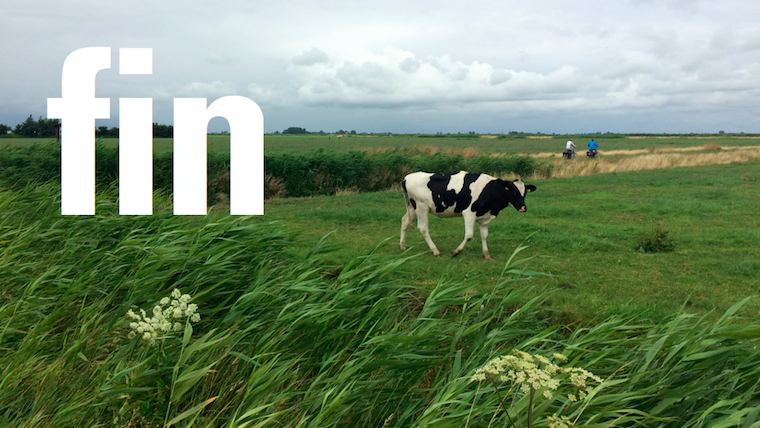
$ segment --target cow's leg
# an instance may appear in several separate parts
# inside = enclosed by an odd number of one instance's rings
[[[408,227],[411,226],[415,216],[415,211],[409,207],[406,214],[402,217],[401,222],[400,245],[401,250],[406,250],[406,235]]]
[[[475,218],[476,220],[475,214],[471,212],[465,211],[463,214],[464,223],[465,231],[464,239],[457,248],[453,251],[452,256],[457,256],[464,248],[467,242],[473,238],[474,228]]]
[[[482,246],[482,250],[483,256],[486,260],[493,260],[490,254],[487,243],[488,231],[488,222],[484,223],[480,223],[479,228],[480,226],[480,234]]]
[[[417,215],[418,223],[418,227],[425,240],[431,251],[434,256],[438,256],[441,254],[432,240],[429,233],[428,218],[428,212],[425,208],[418,204]]]

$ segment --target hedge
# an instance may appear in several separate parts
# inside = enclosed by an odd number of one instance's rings
[[[332,194],[340,190],[371,191],[385,190],[400,182],[403,176],[413,171],[452,172],[463,170],[493,174],[529,176],[540,166],[535,159],[523,156],[499,157],[480,156],[466,158],[462,156],[443,153],[425,154],[399,150],[380,153],[349,152],[341,153],[321,150],[305,154],[266,154],[265,161],[267,196],[307,196]],[[5,147],[0,150],[0,185],[6,188],[20,188],[32,183],[60,181],[60,147],[56,145],[38,145]],[[229,153],[210,152],[208,156],[208,189],[210,203],[216,195],[229,193]],[[118,148],[98,146],[96,150],[96,178],[98,187],[115,185],[118,179]],[[154,154],[153,169],[154,189],[170,193],[172,188],[172,153]]]

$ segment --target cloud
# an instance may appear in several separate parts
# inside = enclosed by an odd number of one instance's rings
[[[233,84],[220,81],[213,81],[209,82],[191,82],[184,85],[177,91],[177,96],[188,97],[203,97],[214,98],[224,96],[233,95],[236,93],[236,89]]]
[[[65,3],[45,0],[34,2],[10,1],[3,9],[4,25],[0,25],[0,52],[4,58],[17,58],[13,66],[0,68],[0,123],[17,123],[30,114],[45,115],[45,98],[61,95],[61,67],[67,54],[84,46],[154,47],[154,74],[147,76],[119,76],[115,55],[112,69],[98,73],[97,90],[100,97],[155,96],[155,121],[171,122],[172,97],[215,97],[238,94],[251,97],[265,107],[269,129],[282,129],[297,122],[318,129],[336,128],[415,131],[421,129],[502,129],[505,116],[511,129],[570,130],[596,125],[597,118],[615,114],[619,130],[627,123],[652,129],[668,129],[678,116],[684,129],[737,129],[760,131],[760,72],[760,1],[636,0],[621,2],[590,0],[576,4],[552,0],[494,2],[483,0],[467,3],[446,0],[413,2],[394,0],[369,5],[346,1],[251,2],[231,0],[222,8],[200,0],[157,2],[141,0],[129,5],[90,0]],[[119,110],[114,107],[110,121],[102,124],[116,125]]]
[[[421,62],[412,57],[408,57],[403,60],[399,63],[399,69],[406,72],[411,73],[415,72],[421,67]]]
[[[294,56],[292,59],[293,64],[301,66],[309,66],[322,63],[327,63],[329,59],[325,52],[316,48],[312,48],[308,50],[303,52],[298,55]]]
[[[248,85],[248,92],[253,100],[257,102],[278,102],[278,94],[275,90],[252,83]]]
[[[561,64],[546,70],[527,70],[500,66],[487,62],[475,60],[467,62],[445,54],[438,56],[419,56],[411,51],[390,47],[375,52],[366,51],[339,59],[339,53],[333,53],[331,62],[308,68],[292,67],[290,72],[296,83],[295,97],[305,105],[347,108],[397,109],[456,109],[468,106],[476,110],[492,106],[497,109],[517,109],[524,112],[600,112],[606,110],[687,108],[699,98],[702,107],[722,107],[722,103],[740,102],[741,91],[757,88],[757,81],[747,67],[727,71],[721,63],[696,67],[701,73],[683,65],[682,57],[701,63],[710,61],[711,55],[694,53],[674,54],[667,58],[644,49],[625,50],[614,54],[614,61],[601,68],[595,60],[583,65]],[[674,41],[674,47],[682,42]]]
[[[316,69],[295,68],[291,70],[298,83],[297,96],[308,105],[358,106],[388,108],[400,106],[425,108],[455,104],[506,102],[522,100],[555,100],[567,94],[580,92],[584,89],[577,69],[572,66],[564,65],[545,73],[496,67],[492,64],[476,61],[468,63],[446,56],[418,58],[414,53],[396,48],[387,48],[361,63],[348,60],[332,62]]]

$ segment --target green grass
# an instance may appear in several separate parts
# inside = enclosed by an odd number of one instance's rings
[[[473,137],[429,137],[425,138],[414,135],[374,136],[350,136],[339,138],[333,135],[265,135],[265,149],[267,153],[281,153],[300,154],[321,149],[340,152],[372,150],[394,148],[406,149],[424,146],[433,146],[440,149],[456,149],[473,148],[482,153],[514,153],[561,152],[567,139],[572,138],[580,148],[585,147],[587,137],[559,136],[539,139],[515,136],[494,139]],[[720,136],[690,137],[679,136],[669,137],[652,136],[637,138],[628,138],[617,136],[613,139],[602,136],[597,138],[602,152],[609,150],[699,146],[714,143],[722,146],[755,145],[760,143],[760,138],[754,137]],[[208,139],[210,151],[229,151],[229,135],[210,135]],[[1,138],[0,147],[7,145],[22,145],[37,142],[48,142],[52,139],[20,138]],[[172,138],[156,138],[154,142],[154,151],[159,152],[171,151]],[[119,140],[113,138],[106,138],[101,140],[107,145],[116,146]]]
[[[570,406],[566,415],[592,426],[756,426],[760,409],[760,330],[755,317],[741,318],[741,303],[717,319],[676,312],[655,322],[641,315],[617,315],[568,328],[547,298],[556,297],[514,271],[520,267],[549,268],[537,258],[514,266],[505,276],[488,281],[431,275],[425,284],[414,281],[423,265],[457,274],[450,260],[410,254],[365,254],[374,245],[369,228],[389,222],[375,206],[362,208],[364,214],[345,214],[334,205],[320,212],[301,211],[300,227],[282,215],[261,219],[215,215],[204,217],[118,217],[112,190],[100,194],[97,217],[60,217],[56,185],[49,184],[14,192],[0,191],[0,243],[0,425],[24,427],[133,426],[393,426],[476,427],[509,423],[492,388],[469,381],[474,371],[493,357],[517,350],[546,355],[559,351],[569,356],[568,364],[590,370],[606,380],[581,404]],[[176,287],[192,295],[202,319],[177,337],[167,337],[152,346],[128,335],[128,309],[150,308]],[[303,232],[309,224],[313,235],[330,222],[353,219],[374,217],[354,236],[341,232],[331,239],[354,240],[354,245],[331,254],[328,242],[315,243]],[[566,406],[565,395],[539,400],[533,415],[539,423]],[[503,263],[532,221],[527,215],[512,237],[502,236],[498,248]],[[526,397],[508,404],[511,418],[526,427]],[[469,252],[460,262],[479,267],[485,264]],[[538,198],[530,206],[541,220],[542,201]],[[551,185],[547,186],[544,202],[552,196]],[[368,196],[391,199],[386,193]]]
[[[457,259],[446,255],[463,240],[463,224],[460,218],[431,218],[431,235],[444,255],[437,259],[427,254],[410,262],[404,277],[422,285],[444,280],[490,283],[495,281],[512,249],[523,243],[530,246],[524,254],[534,257],[528,268],[555,275],[543,282],[554,287],[569,282],[574,288],[557,290],[550,300],[571,319],[587,319],[621,312],[644,313],[657,318],[673,312],[684,304],[692,312],[723,311],[738,299],[758,292],[760,273],[760,217],[757,212],[760,195],[760,164],[721,166],[651,171],[537,181],[538,190],[527,198],[528,211],[524,216],[509,208],[490,224],[489,246],[497,261],[489,263],[481,258],[479,240],[477,236]],[[329,239],[340,249],[334,254],[335,261],[346,261],[356,254],[368,251],[388,237],[378,250],[382,254],[398,254],[398,236],[404,201],[398,191],[325,197],[283,199],[267,201],[265,220],[280,220],[305,245],[316,240],[325,232],[334,231]],[[636,251],[639,237],[659,223],[665,226],[677,246],[674,252],[647,254]],[[427,247],[416,229],[410,230],[408,240],[414,254],[427,252]],[[760,306],[751,305],[756,314]]]
[[[588,369],[606,380],[581,404],[568,407],[567,415],[588,426],[759,427],[760,403],[760,304],[754,296],[760,284],[760,218],[760,167],[758,163],[652,171],[536,181],[539,190],[528,197],[526,215],[507,210],[492,222],[489,244],[496,263],[482,260],[477,237],[458,258],[430,256],[416,229],[409,234],[411,249],[403,253],[396,247],[404,201],[398,191],[270,200],[263,218],[231,217],[220,207],[204,218],[167,215],[171,202],[157,193],[155,216],[117,217],[114,185],[99,193],[97,217],[62,217],[55,182],[0,192],[0,426],[302,426],[483,427],[509,424],[492,387],[469,382],[471,375],[491,358],[518,350],[550,356],[554,351],[568,354],[570,365]],[[192,295],[202,321],[152,346],[129,336],[128,309],[150,308],[176,287]],[[462,219],[432,219],[430,232],[444,255],[462,241]],[[672,252],[643,253],[636,250],[640,236],[663,224],[675,246]],[[538,401],[535,414],[538,424],[567,405],[564,395]],[[507,407],[519,426],[526,426],[527,398],[520,396]],[[298,137],[282,137],[275,145],[304,144]],[[520,245],[528,246],[505,265]],[[631,144],[656,144],[630,139]]]

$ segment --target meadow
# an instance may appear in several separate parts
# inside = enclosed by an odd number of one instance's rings
[[[614,171],[614,167],[635,158],[688,149],[678,156],[726,155],[731,147],[757,144],[752,138],[717,137],[621,138],[602,142],[603,149],[624,151],[601,159],[596,170],[586,172],[587,159],[578,159],[561,174],[556,163],[535,171],[538,190],[527,198],[528,212],[505,211],[492,223],[489,243],[496,262],[482,260],[477,237],[457,259],[445,254],[462,240],[462,220],[431,218],[431,235],[445,255],[431,257],[416,229],[410,233],[410,250],[400,252],[397,240],[404,203],[398,188],[363,193],[349,184],[332,194],[270,199],[263,218],[229,217],[223,201],[213,201],[208,217],[173,217],[166,189],[156,190],[154,217],[117,217],[115,182],[99,182],[97,217],[60,217],[56,176],[40,174],[28,183],[0,182],[0,426],[473,426],[550,426],[550,416],[565,416],[577,426],[760,426],[760,305],[755,297],[760,286],[760,185],[760,163],[751,157],[710,159],[698,165],[662,163],[659,169]],[[300,156],[361,150],[371,156],[405,152],[457,162],[529,152],[540,160],[566,139],[415,137],[320,137],[273,136],[267,139],[267,154]],[[520,392],[495,381],[475,381],[472,376],[491,359],[518,351],[545,356],[563,353],[569,366],[587,369],[601,378],[580,400],[560,387],[550,398]],[[187,294],[200,315],[198,323],[183,318],[177,331],[163,331],[155,341],[140,338],[126,313],[151,309],[176,288]],[[648,253],[638,250],[642,238],[657,228],[667,231],[674,245],[673,251]],[[2,139],[0,149],[33,143]],[[25,171],[0,162],[3,173]],[[212,140],[210,146],[218,151],[223,142]]]
[[[424,254],[408,263],[404,278],[430,285],[442,280],[490,283],[496,280],[512,250],[521,245],[528,246],[521,255],[530,257],[529,270],[553,274],[532,280],[555,290],[549,299],[571,319],[587,320],[617,313],[642,313],[658,318],[685,306],[694,312],[723,311],[738,299],[760,292],[760,218],[756,215],[760,202],[760,163],[620,173],[555,179],[530,180],[539,188],[526,199],[528,213],[521,214],[510,208],[490,224],[489,245],[497,261],[489,263],[482,259],[478,237],[469,243],[463,254],[456,258],[447,255],[462,241],[463,227],[461,219],[431,217],[431,235],[444,255],[437,259],[427,253],[427,247],[416,229],[409,232],[413,254]],[[265,218],[279,220],[306,245],[317,240],[327,231],[335,232],[328,239],[336,244],[335,261],[346,261],[353,255],[368,251],[382,242],[376,251],[382,254],[398,254],[398,233],[404,208],[400,190],[383,192],[353,193],[307,198],[286,198],[267,201]],[[652,254],[635,251],[639,236],[650,232],[659,225],[665,228],[676,244],[676,251]],[[760,306],[752,304],[753,314],[759,314]]]
[[[581,149],[589,137],[584,135],[463,135],[446,137],[431,135],[352,135],[340,136],[332,134],[323,135],[313,134],[301,135],[265,134],[265,152],[275,154],[299,154],[321,150],[336,152],[365,151],[386,151],[390,149],[430,149],[442,151],[461,152],[465,150],[475,154],[510,153],[555,153],[559,156],[567,140],[572,139]],[[601,141],[603,151],[660,148],[680,148],[716,144],[722,146],[743,146],[760,144],[760,136],[752,134],[744,135],[656,136],[629,136],[613,134],[596,138]],[[229,136],[216,134],[208,135],[209,152],[229,152]],[[30,144],[52,142],[51,138],[0,138],[0,147],[18,145],[26,146]],[[154,151],[158,153],[171,151],[172,138],[155,138],[154,143]],[[103,145],[114,147],[118,144],[117,138],[102,138]]]

